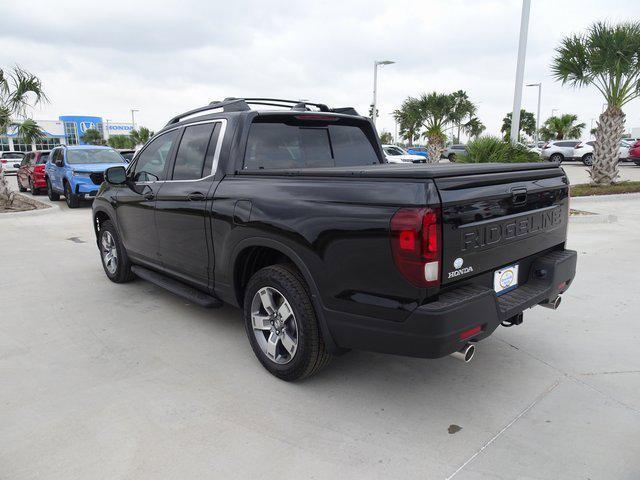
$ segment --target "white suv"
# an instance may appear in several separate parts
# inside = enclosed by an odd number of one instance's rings
[[[560,162],[567,160],[574,160],[574,150],[577,145],[581,143],[580,140],[557,140],[555,141],[549,141],[543,146],[540,154],[542,158],[548,159],[549,161]]]
[[[16,174],[21,162],[25,155],[25,152],[15,151],[0,151],[0,165],[5,174]]]
[[[395,145],[382,145],[383,150],[385,154],[386,158],[389,163],[425,163],[425,157],[418,155],[413,155],[408,153],[403,149]]]
[[[594,141],[581,142],[575,147],[573,157],[577,160],[581,160],[584,165],[588,166],[592,165],[595,140]],[[632,145],[621,139],[619,146],[619,160],[626,160],[629,156],[629,150]]]

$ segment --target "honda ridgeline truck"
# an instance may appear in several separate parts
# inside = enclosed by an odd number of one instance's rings
[[[350,108],[331,109],[324,105],[272,99],[231,98],[176,116],[137,153],[129,165],[109,168],[93,204],[93,222],[105,274],[114,282],[127,282],[138,276],[208,308],[226,303],[242,308],[247,336],[258,359],[269,372],[284,380],[296,380],[316,373],[335,355],[354,349],[426,358],[452,355],[470,361],[476,344],[500,326],[520,325],[524,310],[539,305],[555,309],[575,276],[576,252],[565,248],[569,210],[569,181],[557,163],[424,165],[387,163],[373,124]],[[251,109],[256,104],[270,109]]]

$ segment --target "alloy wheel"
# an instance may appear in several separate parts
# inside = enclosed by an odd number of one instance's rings
[[[290,304],[281,292],[271,287],[263,287],[257,291],[253,298],[251,306],[251,318],[254,336],[262,352],[273,362],[281,365],[289,363],[294,357],[298,348],[299,331],[296,319]]]
[[[110,274],[115,274],[117,269],[117,265],[118,257],[115,239],[112,234],[108,231],[104,231],[102,236],[101,245],[101,251],[105,267]]]

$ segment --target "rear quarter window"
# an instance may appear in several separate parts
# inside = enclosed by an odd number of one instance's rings
[[[297,169],[302,168],[358,166],[376,164],[380,163],[371,139],[360,125],[333,124],[320,121],[298,122],[288,119],[285,123],[281,121],[264,121],[254,122],[251,126],[248,138],[243,167],[246,170],[281,169]]]

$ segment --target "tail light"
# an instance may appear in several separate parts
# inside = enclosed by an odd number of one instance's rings
[[[579,143],[573,148],[580,149],[578,148],[582,148],[584,147],[583,143]]]
[[[546,143],[542,146],[542,149],[546,149],[550,147],[549,143],[548,142]]]
[[[7,162],[7,160],[5,159],[1,159],[0,161],[2,164],[6,164]]]
[[[399,271],[412,285],[421,288],[440,284],[441,235],[440,222],[440,213],[438,209],[426,208],[402,208],[395,213],[391,220],[391,244],[394,261]]]
[[[640,147],[640,140],[636,141],[632,146],[632,148],[635,148]]]

